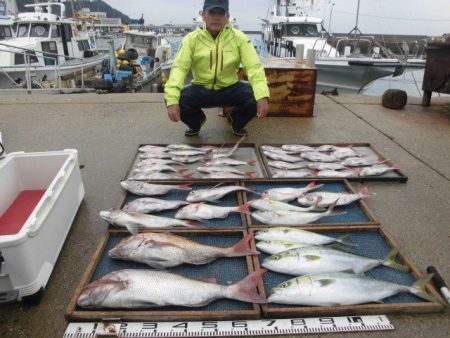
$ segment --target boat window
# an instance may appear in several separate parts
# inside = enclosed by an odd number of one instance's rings
[[[58,51],[57,46],[55,41],[50,41],[46,42],[41,42],[42,50],[44,53],[44,59],[45,65],[55,65],[56,62],[57,64],[57,55]]]
[[[7,39],[12,37],[12,35],[11,28],[8,26],[0,26],[0,40],[2,40]]]
[[[36,24],[31,24],[30,38],[31,37],[49,38],[50,27],[50,25],[48,24],[34,23]]]
[[[84,50],[83,43],[80,39],[78,42],[77,40],[77,43],[79,51],[83,51]]]
[[[89,50],[90,48],[89,41],[87,40],[82,40],[83,45],[84,49],[85,50]]]
[[[19,24],[17,32],[17,37],[28,37],[29,25],[30,24]]]
[[[54,38],[59,38],[60,36],[60,31],[58,26],[56,25],[51,25],[51,36],[49,37]]]
[[[24,55],[20,53],[17,53],[13,56],[15,56],[15,65],[20,65],[25,63],[24,59]]]

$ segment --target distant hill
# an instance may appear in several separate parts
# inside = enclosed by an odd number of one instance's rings
[[[94,2],[88,1],[90,0],[82,1],[79,0],[74,2],[75,10],[76,12],[82,8],[88,8],[94,12],[106,12],[108,18],[121,18],[122,23],[138,23],[138,19],[132,19],[126,15],[119,11],[113,8],[109,5],[103,1],[99,0]],[[27,4],[33,4],[36,2],[33,0],[17,0],[17,4],[19,12],[28,12],[33,11],[33,8],[28,8],[24,6]],[[66,5],[66,17],[73,17],[70,1],[66,1],[64,4]]]

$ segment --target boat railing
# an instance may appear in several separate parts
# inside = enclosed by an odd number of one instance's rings
[[[25,70],[25,77],[27,90],[43,89],[32,79],[32,71],[37,68],[31,64],[31,58],[40,56],[46,60],[50,60],[54,66],[56,85],[55,89],[61,89],[61,79],[59,58],[65,58],[66,61],[73,60],[80,62],[74,65],[80,65],[81,69],[81,90],[85,91],[84,75],[85,69],[84,70],[85,60],[82,58],[73,57],[55,53],[36,50],[32,50],[21,47],[9,45],[4,43],[0,43],[0,51],[13,54],[18,54],[17,50],[19,50],[24,57],[24,64],[13,66],[0,66],[0,72],[2,73],[17,86],[20,85],[8,74],[7,70],[13,68],[18,68],[17,66],[24,66]]]

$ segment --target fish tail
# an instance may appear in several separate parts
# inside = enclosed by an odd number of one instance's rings
[[[316,184],[316,182],[314,181],[310,183],[307,186],[307,187],[309,190],[316,189],[324,185],[322,184]]]
[[[245,175],[252,178],[255,177],[256,173],[257,172],[245,172]]]
[[[365,197],[374,196],[377,194],[375,193],[370,193],[367,187],[363,187],[359,193],[360,196]]]
[[[385,258],[384,263],[384,265],[398,270],[404,272],[409,272],[410,270],[410,268],[408,266],[398,263],[395,261],[397,257],[398,253],[398,249],[395,249],[395,248],[391,250]]]
[[[259,252],[250,248],[249,247],[249,241],[253,238],[253,234],[248,234],[241,240],[233,246],[229,248],[228,247],[227,257],[235,257],[251,255],[255,255],[259,254]]]
[[[135,224],[130,224],[126,225],[127,230],[133,235],[137,235],[139,232],[139,226]]]
[[[183,184],[185,185],[181,185],[177,186],[180,188],[178,189],[185,190],[191,190],[192,188],[191,189],[190,184]]]
[[[257,161],[255,160],[252,160],[245,162],[249,165],[254,166]]]
[[[238,207],[237,212],[247,214],[251,214],[250,210],[251,204],[252,203],[247,203],[245,204],[244,204]]]
[[[184,168],[176,170],[176,173],[180,174],[180,175],[184,173],[186,171],[190,169],[187,168]]]
[[[400,169],[400,164],[396,163],[398,164],[394,164],[391,168],[391,169],[398,170]]]
[[[337,243],[338,242],[345,245],[350,246],[359,246],[356,244],[354,244],[348,241],[348,239],[350,235],[345,235],[340,237],[337,239]]]
[[[266,298],[258,294],[256,288],[258,284],[262,277],[267,271],[266,269],[261,269],[252,273],[242,280],[235,284],[231,285],[227,288],[227,297],[229,298],[247,302],[262,304],[267,302]]]
[[[189,173],[191,174],[182,175],[183,178],[188,179],[186,178],[191,178],[194,174],[195,173]]]
[[[204,228],[205,226],[199,222],[198,221],[186,220],[186,224],[188,224],[188,227],[200,228]]]
[[[448,306],[445,302],[426,292],[425,285],[431,280],[433,276],[433,274],[427,274],[421,278],[417,281],[409,288],[410,292],[421,298],[432,302],[436,302],[448,307]]]

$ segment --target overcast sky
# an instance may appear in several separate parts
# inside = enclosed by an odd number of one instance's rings
[[[450,33],[450,0],[360,0],[360,14],[358,26],[363,33],[394,34],[406,34],[439,36],[445,33]],[[133,18],[139,18],[143,12],[146,23],[157,24],[172,23],[189,24],[202,8],[203,0],[104,0],[110,5]],[[358,0],[315,0],[315,10],[313,14],[324,19],[324,25],[328,30],[330,19],[330,13],[332,8],[331,24],[330,31],[342,33],[351,31],[356,22],[356,13]],[[258,17],[266,18],[271,0],[230,0],[230,14],[237,19],[240,29],[245,30],[260,30]],[[296,1],[301,4],[301,0]]]

